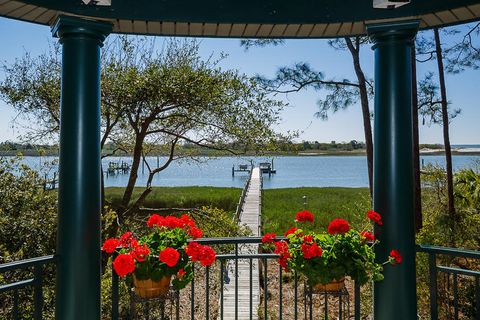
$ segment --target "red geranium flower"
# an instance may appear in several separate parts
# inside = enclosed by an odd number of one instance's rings
[[[298,212],[296,215],[296,221],[299,222],[314,222],[314,215],[310,212],[306,210],[305,210]]]
[[[313,236],[311,235],[306,235],[308,236],[304,236],[303,241],[305,243],[312,243],[313,241]]]
[[[196,239],[202,237],[202,231],[198,228],[194,226],[193,226],[189,228],[188,234],[194,239]]]
[[[350,229],[349,223],[346,220],[337,218],[338,219],[335,219],[329,224],[328,229],[328,233],[331,234],[343,234],[349,231]]]
[[[195,223],[193,219],[187,215],[185,214],[180,217],[180,221],[181,221],[184,227],[195,227]]]
[[[272,243],[274,242],[276,238],[276,234],[274,233],[268,233],[264,235],[261,240],[263,244],[264,243]]]
[[[280,242],[276,242],[275,244],[276,250],[275,248],[274,253],[279,255],[280,256],[278,260],[279,263],[285,270],[287,267],[288,258],[290,258],[290,254],[288,250],[288,243],[284,241],[278,241]]]
[[[113,267],[116,273],[121,277],[123,277],[130,273],[132,273],[135,269],[135,264],[134,260],[132,256],[128,254],[121,254],[117,256],[113,262]]]
[[[400,264],[402,261],[402,257],[398,250],[393,249],[390,253],[390,257],[392,260],[392,264]]]
[[[185,249],[185,253],[189,256],[190,256],[192,261],[194,262],[199,261],[199,256],[201,252],[202,248],[202,246],[196,242],[190,242]]]
[[[147,221],[147,226],[149,227],[158,226],[162,226],[165,218],[164,217],[157,214],[152,214]]]
[[[204,266],[209,266],[213,264],[216,258],[216,254],[214,250],[209,246],[203,246],[200,254],[199,259],[200,263]]]
[[[179,278],[179,279],[183,277],[186,273],[183,268],[181,269],[179,269],[177,274],[177,278]]]
[[[166,265],[170,267],[174,267],[177,263],[180,257],[180,253],[175,249],[170,247],[167,247],[167,248],[161,251],[159,255],[159,259],[160,261],[165,263]]]
[[[312,245],[304,244],[301,245],[301,248],[305,259],[311,259],[322,255],[323,251],[320,247],[318,247],[317,243],[313,243]]]
[[[289,229],[285,232],[284,236],[286,237],[290,234],[295,234],[295,232],[299,229],[295,227],[293,227]]]
[[[135,260],[141,263],[142,262],[144,262],[146,258],[150,253],[150,251],[146,244],[141,244],[143,245],[137,245],[131,253],[130,253]]]
[[[367,217],[373,222],[381,226],[383,223],[381,219],[381,215],[378,213],[372,210],[371,210],[367,212]]]
[[[167,227],[171,229],[180,228],[184,226],[184,222],[180,219],[176,217],[172,216],[168,216],[165,218],[164,225],[166,227]]]
[[[113,253],[116,249],[116,248],[120,246],[120,241],[114,238],[110,238],[105,241],[102,247],[102,250],[109,254]]]
[[[371,233],[367,231],[364,231],[360,233],[366,240],[370,241],[374,241],[375,239],[374,235]]]
[[[137,239],[135,239],[132,232],[125,232],[120,238],[120,244],[123,248],[127,248],[131,247],[132,248],[139,244],[138,243]]]

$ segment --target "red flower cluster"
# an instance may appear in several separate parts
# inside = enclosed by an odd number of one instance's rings
[[[360,233],[366,240],[371,241],[375,241],[375,238],[373,234],[367,231],[364,231]]]
[[[328,233],[331,234],[343,234],[349,231],[350,229],[349,223],[346,220],[337,218],[332,221],[331,222],[328,227]]]
[[[381,219],[381,215],[378,213],[372,210],[371,210],[367,212],[367,217],[373,222],[381,226],[383,223]]]
[[[308,236],[304,236],[303,241],[305,243],[312,243],[313,241],[313,236],[311,235],[306,235]]]
[[[136,238],[134,237],[132,232],[125,232],[120,238],[119,240],[120,244],[123,248],[133,248],[137,246],[138,244],[138,242]]]
[[[399,264],[401,263],[403,258],[402,257],[398,250],[393,249],[390,253],[390,257],[393,261],[391,262],[394,264]]]
[[[164,217],[157,214],[152,214],[147,221],[147,226],[150,227],[154,227],[154,226],[167,228],[171,229],[180,228],[187,230],[188,234],[194,239],[200,238],[202,235],[202,231],[195,226],[194,220],[187,215],[183,215],[179,218],[172,216],[168,216]]]
[[[159,260],[164,263],[169,267],[173,267],[177,264],[180,257],[180,253],[175,249],[170,247],[166,248],[160,252],[159,256]]]
[[[194,239],[196,239],[202,237],[202,231],[198,228],[194,226],[192,227],[190,227],[189,231],[188,229],[188,234]]]
[[[178,273],[178,277],[183,277],[187,272],[181,268],[192,262],[198,261],[204,266],[208,266],[214,263],[216,256],[215,251],[210,247],[206,246],[202,246],[197,243],[192,243],[187,245],[185,234],[195,239],[202,236],[202,231],[196,227],[193,219],[186,215],[183,215],[179,218],[172,216],[168,216],[164,217],[154,213],[147,221],[148,227],[158,227],[152,234],[142,239],[142,243],[139,242],[132,232],[126,232],[119,239],[111,238],[106,240],[102,246],[102,250],[111,254],[118,250],[120,254],[114,259],[113,264],[114,269],[117,274],[122,277],[135,271],[136,267],[136,263],[148,263],[148,270],[154,262],[149,259],[151,252],[156,252],[160,250],[157,261],[163,262],[167,266],[174,269]],[[164,232],[168,240],[170,236],[175,237],[178,241],[173,243],[172,247],[166,247],[162,245],[162,241],[155,240],[158,235],[161,239]],[[183,253],[184,251],[190,258],[186,259]],[[177,231],[181,231],[180,237]],[[148,243],[151,245],[149,249]]]
[[[138,262],[144,262],[146,258],[150,253],[150,251],[146,244],[141,244],[143,245],[137,245],[134,249],[134,250],[130,252],[130,255]]]
[[[133,257],[129,254],[121,254],[117,256],[113,262],[113,267],[116,273],[121,277],[123,277],[130,273],[132,273],[135,269],[135,263]]]
[[[261,240],[263,244],[264,243],[274,243],[274,242],[276,238],[276,234],[274,233],[268,233],[264,235]]]
[[[311,259],[316,257],[320,257],[322,254],[323,253],[322,248],[318,247],[317,243],[313,243],[312,245],[306,244],[301,244],[301,249],[303,253],[305,259]]]
[[[105,241],[102,247],[102,250],[109,254],[113,253],[116,249],[116,248],[120,246],[120,241],[114,238],[110,238]]]
[[[290,254],[288,250],[289,248],[287,242],[283,241],[280,241],[275,243],[275,248],[274,253],[279,255],[280,256],[278,260],[280,266],[284,268],[285,270],[287,267],[287,261],[290,257]]]
[[[186,252],[188,256],[190,256],[192,261],[195,262],[199,261],[203,266],[209,266],[213,264],[216,258],[216,254],[215,252],[211,247],[207,246],[203,246],[199,244],[196,242],[190,242],[185,249],[185,253]]]
[[[314,222],[314,215],[310,212],[306,210],[302,210],[304,211],[301,211],[296,214],[296,218],[295,221],[298,222]]]

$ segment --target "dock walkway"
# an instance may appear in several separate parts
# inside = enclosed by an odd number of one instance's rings
[[[258,319],[258,314],[257,312],[260,301],[260,295],[259,272],[258,260],[253,259],[252,264],[252,318],[250,318],[250,260],[238,260],[238,295],[236,300],[235,291],[235,261],[231,260],[227,266],[230,282],[224,285],[224,308],[223,319],[227,320],[234,319],[242,320],[253,319]],[[259,230],[261,213],[261,175],[260,170],[257,166],[252,171],[247,193],[240,217],[239,223],[247,225],[252,230],[252,236],[260,236]],[[239,247],[239,254],[254,253],[258,252],[258,244],[247,244]],[[237,308],[237,319],[235,316],[235,308]],[[234,303],[237,299],[237,305]]]

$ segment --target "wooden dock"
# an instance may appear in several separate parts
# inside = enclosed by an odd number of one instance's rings
[[[228,320],[232,319],[245,320],[250,319],[250,260],[238,260],[238,291],[236,300],[235,287],[236,283],[235,278],[235,261],[231,260],[227,266],[229,282],[224,285],[224,308],[223,319]],[[260,169],[257,167],[252,170],[251,177],[247,192],[240,216],[239,223],[247,225],[252,231],[252,236],[260,236],[259,230],[261,211],[261,176]],[[260,301],[259,267],[257,258],[252,261],[252,304],[251,308],[252,312],[252,319],[258,319],[258,308]],[[254,253],[258,252],[258,244],[247,244],[239,247],[239,254]],[[237,319],[235,316],[235,309],[237,309]],[[237,299],[237,306],[235,302]]]

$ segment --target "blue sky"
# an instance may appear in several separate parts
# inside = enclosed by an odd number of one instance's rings
[[[276,47],[254,48],[247,51],[240,47],[239,39],[203,39],[199,40],[201,44],[201,54],[207,57],[212,53],[224,52],[229,55],[222,63],[225,68],[237,69],[248,75],[259,74],[272,77],[279,67],[297,62],[307,62],[327,76],[339,79],[347,78],[355,79],[350,55],[345,52],[338,52],[329,47],[326,40],[288,40],[285,45]],[[310,90],[279,97],[291,104],[282,114],[283,119],[278,130],[284,132],[288,130],[302,130],[299,140],[316,140],[321,142],[358,140],[364,141],[361,112],[359,105],[352,106],[346,111],[341,111],[330,116],[328,121],[323,121],[314,117],[317,107],[316,102],[322,93]],[[453,121],[451,128],[451,140],[453,144],[480,144],[480,70],[470,70],[458,75],[447,75],[447,94],[453,108],[462,108],[462,114]],[[47,51],[48,42],[57,41],[52,38],[48,27],[0,18],[0,27],[2,46],[0,53],[0,60],[8,63],[27,52],[36,55]],[[15,140],[21,129],[12,127],[11,122],[15,114],[11,108],[0,100],[0,141]],[[434,125],[430,127],[421,125],[420,132],[421,143],[442,143],[441,127]],[[373,78],[373,57],[371,49],[365,46],[362,55],[362,64],[366,75]],[[436,70],[436,64],[424,64],[419,66],[419,73]],[[0,70],[0,80],[5,76]]]

